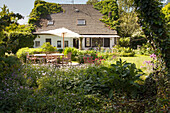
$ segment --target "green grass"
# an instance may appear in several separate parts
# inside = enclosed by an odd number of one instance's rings
[[[153,59],[149,57],[151,56],[144,56],[140,55],[139,57],[139,55],[135,57],[118,57],[122,59],[122,61],[126,61],[130,63],[135,63],[137,68],[141,68],[141,66],[146,66],[142,63],[145,61],[150,61]]]

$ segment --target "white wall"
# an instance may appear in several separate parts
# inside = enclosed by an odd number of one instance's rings
[[[58,49],[64,48],[63,47],[63,39],[64,38],[60,37],[53,35],[41,35],[37,36],[37,37],[34,41],[34,48],[35,46],[35,41],[40,41],[40,46],[44,45],[42,44],[46,42],[47,41],[45,40],[50,38],[51,40],[51,45],[55,46],[56,47],[57,47],[57,41],[61,41],[61,48],[56,48]],[[68,41],[69,45],[69,47],[73,47],[73,38],[65,37],[64,40],[67,41]]]
[[[51,40],[52,45],[56,47],[57,47],[57,41],[61,41],[61,48],[56,48],[59,49],[63,48],[63,39],[64,38],[53,35],[41,35],[37,36],[37,38],[33,41],[35,42],[36,41],[40,41],[40,46],[44,45],[42,44],[45,43],[47,38],[50,38]],[[69,47],[73,47],[73,38],[67,37],[65,37],[64,40],[67,41],[68,41],[69,45]],[[112,48],[113,47],[115,42],[114,38],[110,38],[110,48]],[[85,46],[85,38],[83,38],[82,43],[82,49],[90,49],[86,47]],[[91,40],[91,44],[92,46],[92,42]],[[34,42],[34,46],[35,48],[35,44]]]

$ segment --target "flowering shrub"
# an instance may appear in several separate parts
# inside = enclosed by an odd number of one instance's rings
[[[141,68],[145,69],[147,74],[148,74],[152,73],[155,65],[154,64],[157,57],[155,54],[152,54],[151,56],[150,54],[150,58],[154,59],[151,61],[145,61],[142,63],[146,66],[141,66]]]

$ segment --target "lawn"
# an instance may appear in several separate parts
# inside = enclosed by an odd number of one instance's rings
[[[137,68],[141,68],[141,66],[145,66],[143,62],[146,61],[152,61],[152,57],[151,59],[150,56],[138,55],[135,57],[118,57],[120,58],[124,61],[126,61],[130,63],[135,63]]]

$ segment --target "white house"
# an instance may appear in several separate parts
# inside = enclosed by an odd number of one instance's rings
[[[78,34],[81,35],[82,41],[82,49],[87,49],[91,48],[96,47],[99,45],[102,47],[109,48],[113,47],[116,43],[117,37],[120,37],[117,35],[117,31],[109,29],[109,28],[104,25],[106,24],[100,21],[101,20],[103,16],[98,10],[94,9],[92,5],[82,4],[63,4],[62,7],[64,10],[64,12],[53,14],[47,15],[46,19],[41,19],[39,25],[36,30],[37,31],[33,34],[37,34],[38,36],[34,41],[34,47],[38,47],[42,45],[42,44],[46,42],[50,42],[53,46],[57,47],[58,49],[63,48],[63,43],[65,48],[66,47],[74,47],[79,48],[80,44],[80,38],[72,37],[64,37],[64,44],[63,41],[63,37],[61,36],[56,35],[47,33],[44,33],[44,32],[61,28],[65,28],[72,31],[73,32]]]

